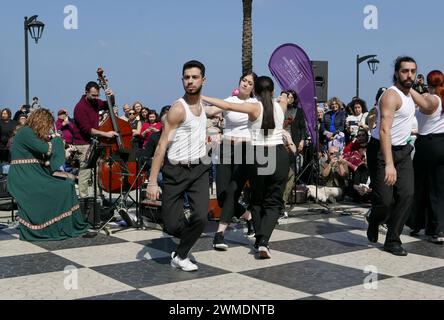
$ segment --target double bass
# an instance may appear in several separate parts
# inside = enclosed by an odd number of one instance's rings
[[[131,142],[133,135],[132,129],[129,123],[115,116],[114,111],[114,107],[110,96],[106,96],[107,100],[109,115],[99,126],[99,131],[115,131],[118,135],[112,138],[101,137],[98,139],[99,145],[104,151],[99,161],[98,170],[98,178],[99,186],[108,193],[118,193],[130,191],[133,189],[138,188],[142,185],[142,178],[138,177],[137,170],[137,163],[134,149]],[[104,75],[104,70],[100,67],[97,71],[99,86],[104,90],[108,90],[108,81]]]

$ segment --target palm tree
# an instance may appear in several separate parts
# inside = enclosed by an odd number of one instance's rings
[[[242,72],[243,74],[252,72],[253,68],[252,47],[252,4],[253,0],[242,0],[243,4],[243,24],[242,47]]]

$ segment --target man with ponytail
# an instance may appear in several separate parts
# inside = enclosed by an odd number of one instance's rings
[[[263,76],[256,79],[255,86],[255,94],[258,102],[234,103],[214,98],[202,97],[202,99],[210,104],[225,110],[246,113],[248,117],[248,124],[251,134],[251,143],[255,150],[255,157],[253,175],[251,181],[252,190],[251,201],[251,208],[256,240],[254,247],[261,259],[270,259],[269,241],[279,216],[280,210],[283,205],[283,192],[289,169],[289,158],[283,143],[283,130],[284,116],[288,103],[286,93],[280,97],[279,102],[275,102],[273,98],[274,92],[274,84],[271,78]]]
[[[425,228],[425,232],[431,242],[442,244],[444,240],[444,150],[444,111],[442,106],[442,102],[444,98],[444,76],[441,71],[435,70],[428,74],[427,79],[430,94],[428,93],[421,95],[416,90],[411,90],[411,94],[415,102],[419,108],[416,112],[416,116],[418,121],[418,137],[415,143],[415,154],[413,162],[414,167],[415,187],[415,193],[413,207],[409,221],[407,225],[413,229],[412,234],[418,233],[420,229]]]
[[[411,90],[416,77],[417,65],[414,59],[410,57],[398,57],[395,62],[394,85],[385,91],[379,101],[377,125],[369,142],[367,152],[368,166],[373,188],[372,208],[371,213],[368,217],[368,224],[367,236],[370,242],[376,243],[378,239],[379,224],[386,223],[388,229],[384,246],[384,250],[398,256],[406,256],[407,252],[402,246],[400,237],[411,209],[414,190],[413,169],[411,154],[414,147],[407,142],[410,136],[415,114],[415,104],[412,97]]]

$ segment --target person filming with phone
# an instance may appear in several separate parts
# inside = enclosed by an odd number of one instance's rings
[[[338,146],[330,146],[326,155],[320,159],[320,175],[322,187],[319,188],[318,193],[318,199],[323,202],[329,201],[329,202],[333,203],[343,198],[344,190],[349,173],[347,163],[340,154]],[[310,195],[314,195],[313,186],[308,186]]]

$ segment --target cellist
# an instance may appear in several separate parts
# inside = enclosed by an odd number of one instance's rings
[[[92,81],[87,83],[85,89],[85,93],[75,107],[74,112],[74,121],[75,125],[73,143],[77,148],[81,154],[80,159],[80,166],[78,178],[79,196],[80,199],[84,199],[89,197],[88,188],[89,182],[91,175],[91,169],[86,169],[88,150],[90,146],[92,137],[97,136],[107,138],[112,138],[118,136],[118,133],[114,131],[99,131],[99,110],[108,110],[108,102],[99,99],[100,93],[100,87],[96,82]],[[111,97],[111,100],[114,101],[114,95],[111,89],[108,88],[105,92],[106,96]]]

